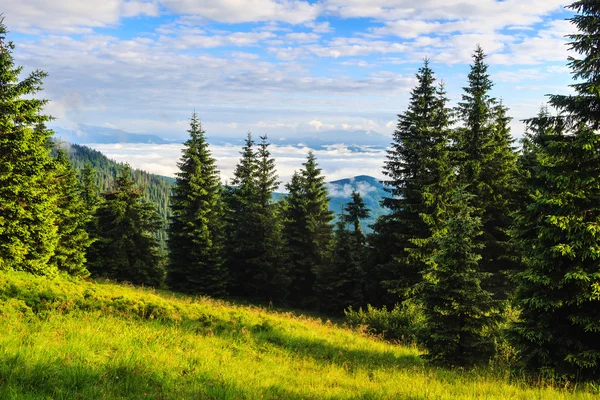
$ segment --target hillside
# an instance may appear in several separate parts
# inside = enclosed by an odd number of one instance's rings
[[[0,276],[0,319],[3,331],[0,337],[0,398],[5,399],[205,399],[481,399],[596,399],[591,387],[573,392],[540,383],[530,387],[521,381],[509,382],[500,371],[453,371],[427,366],[421,359],[415,347],[388,344],[316,318],[202,298],[190,298],[163,291],[158,292],[106,283],[95,284],[66,278],[48,279],[15,272],[3,272]]]
[[[377,217],[386,212],[378,203],[386,194],[381,183],[375,178],[368,176],[357,176],[357,177],[334,181],[328,183],[329,194],[331,199],[329,207],[336,215],[340,213],[344,205],[351,201],[351,194],[353,190],[359,191],[363,197],[367,206],[371,211],[371,217],[362,222],[363,230],[370,232],[369,226],[376,221]],[[108,158],[103,154],[86,146],[70,144],[69,151],[70,160],[76,169],[83,169],[88,161],[93,165],[97,172],[97,182],[102,191],[111,187],[113,179],[118,169],[120,164]],[[166,221],[169,211],[169,196],[174,179],[149,173],[139,170],[135,170],[136,179],[143,184],[145,198],[157,204],[159,213]],[[163,243],[166,235],[163,229],[160,233],[160,239]],[[281,199],[285,194],[275,194],[275,199]]]
[[[102,153],[85,146],[74,144],[69,144],[68,149],[69,158],[75,169],[82,170],[89,161],[96,171],[96,182],[102,192],[112,188],[114,179],[121,164],[109,159]],[[136,181],[142,185],[145,200],[155,203],[158,211],[160,215],[163,219],[166,227],[167,219],[170,213],[169,204],[169,197],[172,184],[174,180],[170,178],[148,173],[144,171],[135,169],[134,172]],[[163,246],[165,243],[167,230],[163,229],[158,232],[158,238]]]

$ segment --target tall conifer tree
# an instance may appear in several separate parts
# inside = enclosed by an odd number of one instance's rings
[[[87,277],[89,273],[85,265],[87,251],[92,242],[86,228],[92,218],[92,211],[84,202],[82,194],[82,187],[79,182],[65,150],[59,148],[56,161],[57,165],[57,191],[58,195],[57,204],[57,223],[59,239],[50,263],[59,269],[72,275]]]
[[[258,256],[259,250],[256,246],[255,236],[258,232],[259,216],[258,190],[257,173],[258,167],[257,156],[254,149],[255,144],[250,133],[248,133],[245,144],[241,153],[241,157],[234,171],[234,175],[231,181],[232,186],[228,187],[226,199],[227,211],[225,215],[228,222],[229,235],[225,252],[227,256],[226,264],[229,278],[228,291],[232,295],[250,296],[248,283],[257,271],[253,271],[254,259]]]
[[[0,17],[0,269],[11,269],[22,270],[38,274],[51,274],[57,271],[48,262],[54,251],[58,238],[55,221],[56,192],[53,187],[54,165],[47,142],[52,133],[43,125],[50,120],[50,116],[42,114],[42,110],[47,101],[35,98],[35,94],[42,90],[42,81],[48,75],[40,70],[35,70],[22,80],[18,80],[23,68],[15,66],[12,53],[16,46],[6,39],[7,29]]]
[[[215,162],[210,153],[203,128],[195,112],[191,119],[189,133],[190,137],[186,142],[180,162],[176,181],[171,199],[172,216],[168,231],[169,260],[167,282],[173,289],[189,292],[217,296],[225,293],[227,276],[222,254],[224,238],[223,205],[221,199],[222,190],[218,171]]]
[[[256,263],[256,270],[249,285],[256,295],[266,299],[281,300],[287,296],[290,281],[287,261],[285,260],[281,209],[277,203],[273,202],[273,194],[280,184],[275,168],[275,161],[269,150],[270,145],[266,136],[261,136],[258,146],[257,156],[258,168],[257,172],[258,202],[259,207],[258,218],[258,229],[254,244],[260,251]]]
[[[142,189],[136,185],[132,178],[133,173],[130,166],[126,164],[119,172],[114,189],[103,194],[104,199],[97,211],[97,236],[88,253],[89,269],[93,276],[101,276],[120,281],[125,281],[135,284],[155,286],[160,286],[164,280],[165,270],[160,254],[159,244],[155,236],[156,231],[161,227],[162,222],[154,203],[143,202]]]
[[[427,357],[438,364],[467,366],[486,361],[492,353],[493,348],[491,339],[486,333],[499,320],[490,293],[481,287],[481,282],[484,276],[479,267],[480,255],[483,245],[476,240],[481,233],[481,219],[473,215],[475,211],[469,203],[470,196],[462,187],[452,190],[452,195],[442,219],[434,228],[431,240],[434,249],[423,273],[424,278],[420,292],[425,314],[427,319],[424,343],[428,350]]]
[[[450,168],[447,148],[450,135],[451,113],[447,106],[447,101],[443,87],[436,88],[434,74],[427,59],[416,75],[418,84],[411,94],[410,102],[406,112],[398,116],[398,123],[393,142],[384,165],[384,173],[388,178],[384,182],[391,196],[382,200],[382,205],[390,210],[389,214],[381,217],[374,226],[376,235],[371,235],[377,267],[373,275],[382,281],[382,288],[387,289],[392,295],[375,292],[375,297],[384,298],[383,304],[392,306],[399,300],[407,298],[414,287],[421,279],[421,271],[428,256],[425,250],[423,241],[430,237],[431,223],[441,205],[437,199],[443,190],[434,189],[434,185],[445,185]]]
[[[506,299],[509,295],[510,289],[506,276],[509,271],[515,268],[511,255],[508,232],[511,222],[512,201],[514,197],[516,171],[516,154],[512,146],[513,140],[510,135],[509,123],[510,119],[507,115],[507,109],[490,94],[493,84],[487,71],[489,66],[485,62],[486,54],[479,45],[473,55],[473,62],[468,78],[468,85],[464,89],[464,93],[457,109],[462,125],[456,132],[455,139],[457,159],[461,184],[467,185],[467,190],[474,195],[472,202],[476,214],[482,218],[483,234],[480,239],[485,246],[482,253],[481,268],[489,274],[483,285],[498,299]]]
[[[317,270],[327,263],[332,241],[332,226],[333,214],[328,208],[329,200],[323,176],[313,153],[310,151],[301,173],[295,173],[287,187],[290,194],[286,197],[284,235],[287,244],[291,269],[290,274],[292,279],[289,299],[292,304],[303,307],[313,307],[317,305],[314,289]]]
[[[600,158],[600,136],[597,131],[600,124],[598,109],[600,102],[600,62],[598,56],[600,45],[600,4],[592,1],[578,1],[568,6],[579,14],[570,19],[580,32],[570,36],[572,49],[580,54],[582,58],[570,58],[569,64],[578,83],[572,85],[576,93],[568,96],[552,95],[549,103],[562,112],[558,117],[551,117],[546,111],[528,122],[529,134],[525,139],[522,165],[529,169],[526,182],[528,201],[517,213],[514,231],[522,252],[523,271],[518,274],[517,304],[521,307],[521,321],[515,328],[516,337],[524,360],[530,368],[551,370],[556,373],[579,378],[599,378],[600,372],[600,266],[597,259],[600,252]]]

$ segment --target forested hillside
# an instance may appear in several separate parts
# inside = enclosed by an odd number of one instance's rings
[[[82,171],[89,161],[96,172],[96,183],[102,193],[113,188],[115,178],[122,164],[108,158],[103,154],[86,146],[74,144],[63,144],[62,147],[68,150],[69,159],[73,166],[78,171]],[[135,169],[133,173],[135,179],[143,188],[143,196],[145,200],[155,204],[158,212],[164,222],[164,227],[158,231],[158,239],[164,247],[166,236],[165,229],[169,212],[169,197],[174,179],[149,173],[141,170]]]
[[[428,58],[418,70],[406,106],[399,114],[390,149],[381,161],[384,182],[362,176],[329,184],[313,150],[285,184],[286,196],[275,194],[281,183],[269,137],[247,134],[229,184],[224,185],[199,113],[192,112],[175,181],[115,163],[98,152],[77,145],[56,146],[46,125],[53,117],[43,113],[48,100],[37,98],[47,73],[33,69],[25,79],[12,54],[15,44],[6,41],[7,29],[0,19],[0,321],[9,316],[14,354],[3,354],[6,344],[0,343],[0,398],[4,382],[11,384],[10,393],[36,382],[45,395],[63,397],[68,390],[111,377],[129,379],[161,397],[166,375],[185,383],[182,391],[165,397],[310,397],[325,392],[327,397],[402,398],[472,398],[472,393],[463,394],[462,372],[472,379],[476,395],[493,399],[495,391],[480,391],[483,370],[500,380],[532,384],[550,381],[585,399],[600,390],[600,113],[600,1],[573,2],[571,48],[579,55],[568,62],[576,81],[569,95],[551,95],[548,105],[525,121],[525,134],[518,146],[511,132],[510,111],[496,95],[485,51],[476,44],[456,107]],[[318,326],[295,335],[285,320],[263,317],[249,322],[244,314],[208,300],[198,309],[194,299],[206,297],[258,304],[302,310],[336,320],[345,316],[347,324],[384,339],[412,344],[412,356],[370,340],[352,348],[353,335],[336,340]],[[102,370],[82,380],[77,363],[56,392],[52,383],[58,354],[91,328],[87,320],[104,319],[119,335],[126,328],[134,333],[120,337],[144,359],[128,354],[106,370],[115,349],[114,332],[93,330],[100,351],[86,347],[60,364],[72,365],[73,359],[102,365]],[[171,301],[102,285],[106,280],[173,291],[181,301]],[[195,353],[200,336],[203,344],[220,341],[200,358],[219,361],[213,365],[187,361],[185,366],[162,369],[166,364]],[[161,334],[165,320],[175,341],[159,360],[148,348]],[[34,343],[41,328],[50,330],[30,353],[49,348],[44,359],[26,360],[22,348]],[[222,391],[214,395],[188,376],[196,376]],[[496,398],[542,398],[511,390]],[[418,393],[405,390],[424,374],[427,379]],[[190,330],[189,342],[180,341],[179,329]],[[111,388],[90,387],[95,398]],[[143,326],[153,330],[148,339],[138,336]],[[262,375],[249,383],[249,371],[261,371]],[[426,387],[439,379],[446,390]],[[363,223],[374,220],[372,232],[365,232]],[[253,385],[252,395],[235,389]],[[63,322],[72,326],[64,341]],[[294,381],[302,371],[309,371],[304,379]],[[221,367],[237,365],[236,372]],[[292,364],[282,375],[275,372]]]
[[[378,179],[368,176],[358,176],[356,177],[329,182],[328,186],[330,198],[329,209],[337,215],[341,213],[343,207],[350,203],[352,191],[358,191],[362,196],[366,205],[371,211],[370,217],[361,221],[362,228],[367,232],[371,231],[370,226],[376,221],[378,217],[388,212],[379,204],[386,193],[383,185]],[[96,171],[96,181],[101,191],[110,190],[121,164],[108,158],[100,152],[85,146],[71,143],[62,146],[68,149],[69,158],[75,169],[81,171],[89,161]],[[164,218],[166,224],[169,213],[169,198],[174,178],[153,174],[135,168],[134,172],[136,180],[141,183],[144,188],[144,198],[156,204],[160,215]],[[165,230],[161,229],[159,238],[163,244],[166,237]],[[286,196],[282,193],[274,193],[274,200],[280,200]]]

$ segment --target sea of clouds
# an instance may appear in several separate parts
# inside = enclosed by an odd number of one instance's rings
[[[383,179],[382,169],[385,158],[385,150],[365,147],[357,151],[341,144],[321,149],[312,149],[301,146],[281,146],[273,145],[269,148],[276,161],[279,178],[282,183],[280,190],[285,191],[284,186],[291,178],[295,170],[300,170],[309,152],[313,151],[327,181],[332,181],[362,175],[367,175]],[[94,144],[86,145],[101,152],[115,161],[128,163],[133,167],[164,176],[174,177],[178,169],[177,163],[182,154],[183,144],[167,144],[161,145],[136,143],[134,144]],[[233,145],[211,145],[210,149],[220,171],[223,183],[231,180],[235,167],[239,160],[241,148]]]

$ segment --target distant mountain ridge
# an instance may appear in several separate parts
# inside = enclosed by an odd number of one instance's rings
[[[93,143],[102,144],[133,143],[162,144],[169,144],[173,142],[164,139],[156,135],[150,134],[131,133],[118,129],[94,126],[80,125],[78,130],[71,130],[55,128],[56,137],[68,142],[78,144],[89,144]]]
[[[277,135],[271,135],[270,140],[274,145],[283,146],[304,146],[317,149],[339,144],[343,144],[352,147],[359,152],[362,147],[375,147],[379,148],[389,146],[392,139],[375,131],[353,130],[333,130],[331,131],[321,131],[298,133],[291,135],[277,137]],[[56,137],[68,142],[78,144],[108,144],[131,143],[162,144],[172,144],[183,143],[184,140],[168,140],[154,134],[138,133],[131,133],[115,128],[81,125],[75,130],[60,128],[54,128]],[[227,137],[207,135],[207,141],[212,145],[242,145],[245,139],[245,134],[238,137]]]

